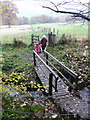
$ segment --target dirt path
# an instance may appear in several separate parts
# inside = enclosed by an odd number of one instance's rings
[[[31,31],[31,29],[30,25],[19,25],[15,26],[11,26],[11,28],[8,28],[8,26],[0,26],[0,36],[5,35],[17,33],[23,32],[27,32]]]

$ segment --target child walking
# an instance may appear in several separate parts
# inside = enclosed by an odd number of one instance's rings
[[[39,54],[41,49],[40,49],[42,46],[42,44],[40,44],[36,43],[36,47],[35,45],[34,48],[37,53],[38,54]]]

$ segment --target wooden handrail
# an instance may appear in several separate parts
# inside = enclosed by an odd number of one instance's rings
[[[50,56],[48,57],[50,57],[61,66],[70,74],[74,77],[76,78],[77,76],[78,78],[78,74],[77,74],[73,71],[67,67],[62,63],[55,58],[49,53],[45,50],[44,52]]]
[[[52,68],[53,67],[56,72],[57,70],[57,72],[60,76],[60,77],[64,78],[64,79],[66,82],[67,85],[68,83],[69,87],[69,88],[70,93],[73,89],[75,91],[77,87],[78,78],[78,74],[77,74],[73,71],[67,67],[62,63],[59,61],[49,53],[45,50],[44,53],[45,51],[46,58],[46,62],[49,66],[50,64]],[[62,66],[62,69],[66,72],[66,76],[63,72],[61,72],[48,60],[49,56],[51,59],[52,60],[58,64],[58,66],[59,64],[61,68]],[[76,83],[74,86],[73,83],[76,82]]]
[[[57,81],[59,77],[56,73],[56,72],[53,71],[46,63],[47,62],[44,62],[42,58],[34,51],[36,50],[33,50],[34,62],[35,67],[36,65],[36,63],[35,54],[39,59],[45,66],[50,72],[49,77],[49,95],[52,95],[52,88],[54,88],[56,93],[57,91]],[[55,78],[55,87],[53,84],[53,75]]]
[[[36,50],[33,50],[33,54],[34,52],[35,54],[46,67],[55,77],[56,78],[60,77],[47,65],[42,59],[35,51]]]

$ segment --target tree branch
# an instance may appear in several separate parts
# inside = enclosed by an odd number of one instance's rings
[[[56,8],[58,12],[58,7],[52,2],[50,0],[50,4],[51,2]]]
[[[80,17],[88,21],[90,21],[90,18],[80,13],[74,12],[64,11],[54,10],[54,9],[50,7],[43,6],[41,7],[49,9],[57,13],[61,13],[70,14],[74,15],[74,17]]]

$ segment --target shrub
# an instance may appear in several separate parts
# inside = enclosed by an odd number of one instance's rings
[[[13,41],[13,46],[16,47],[26,47],[27,45],[22,41],[18,40],[17,41],[15,37]]]
[[[9,43],[3,44],[3,46],[4,48],[9,47],[13,47],[9,49],[13,49],[15,47],[19,47],[17,48],[22,47],[27,47],[27,46],[23,41],[17,40],[15,39],[17,38],[14,38],[13,43]]]
[[[76,42],[77,41],[76,38],[72,38],[72,36],[71,35],[67,35],[63,34],[59,39],[60,40],[56,40],[59,42],[55,43],[58,45],[59,44],[63,45],[68,44],[72,44]]]
[[[12,69],[14,66],[14,64],[12,60],[5,60],[3,63],[2,70],[5,71]]]

